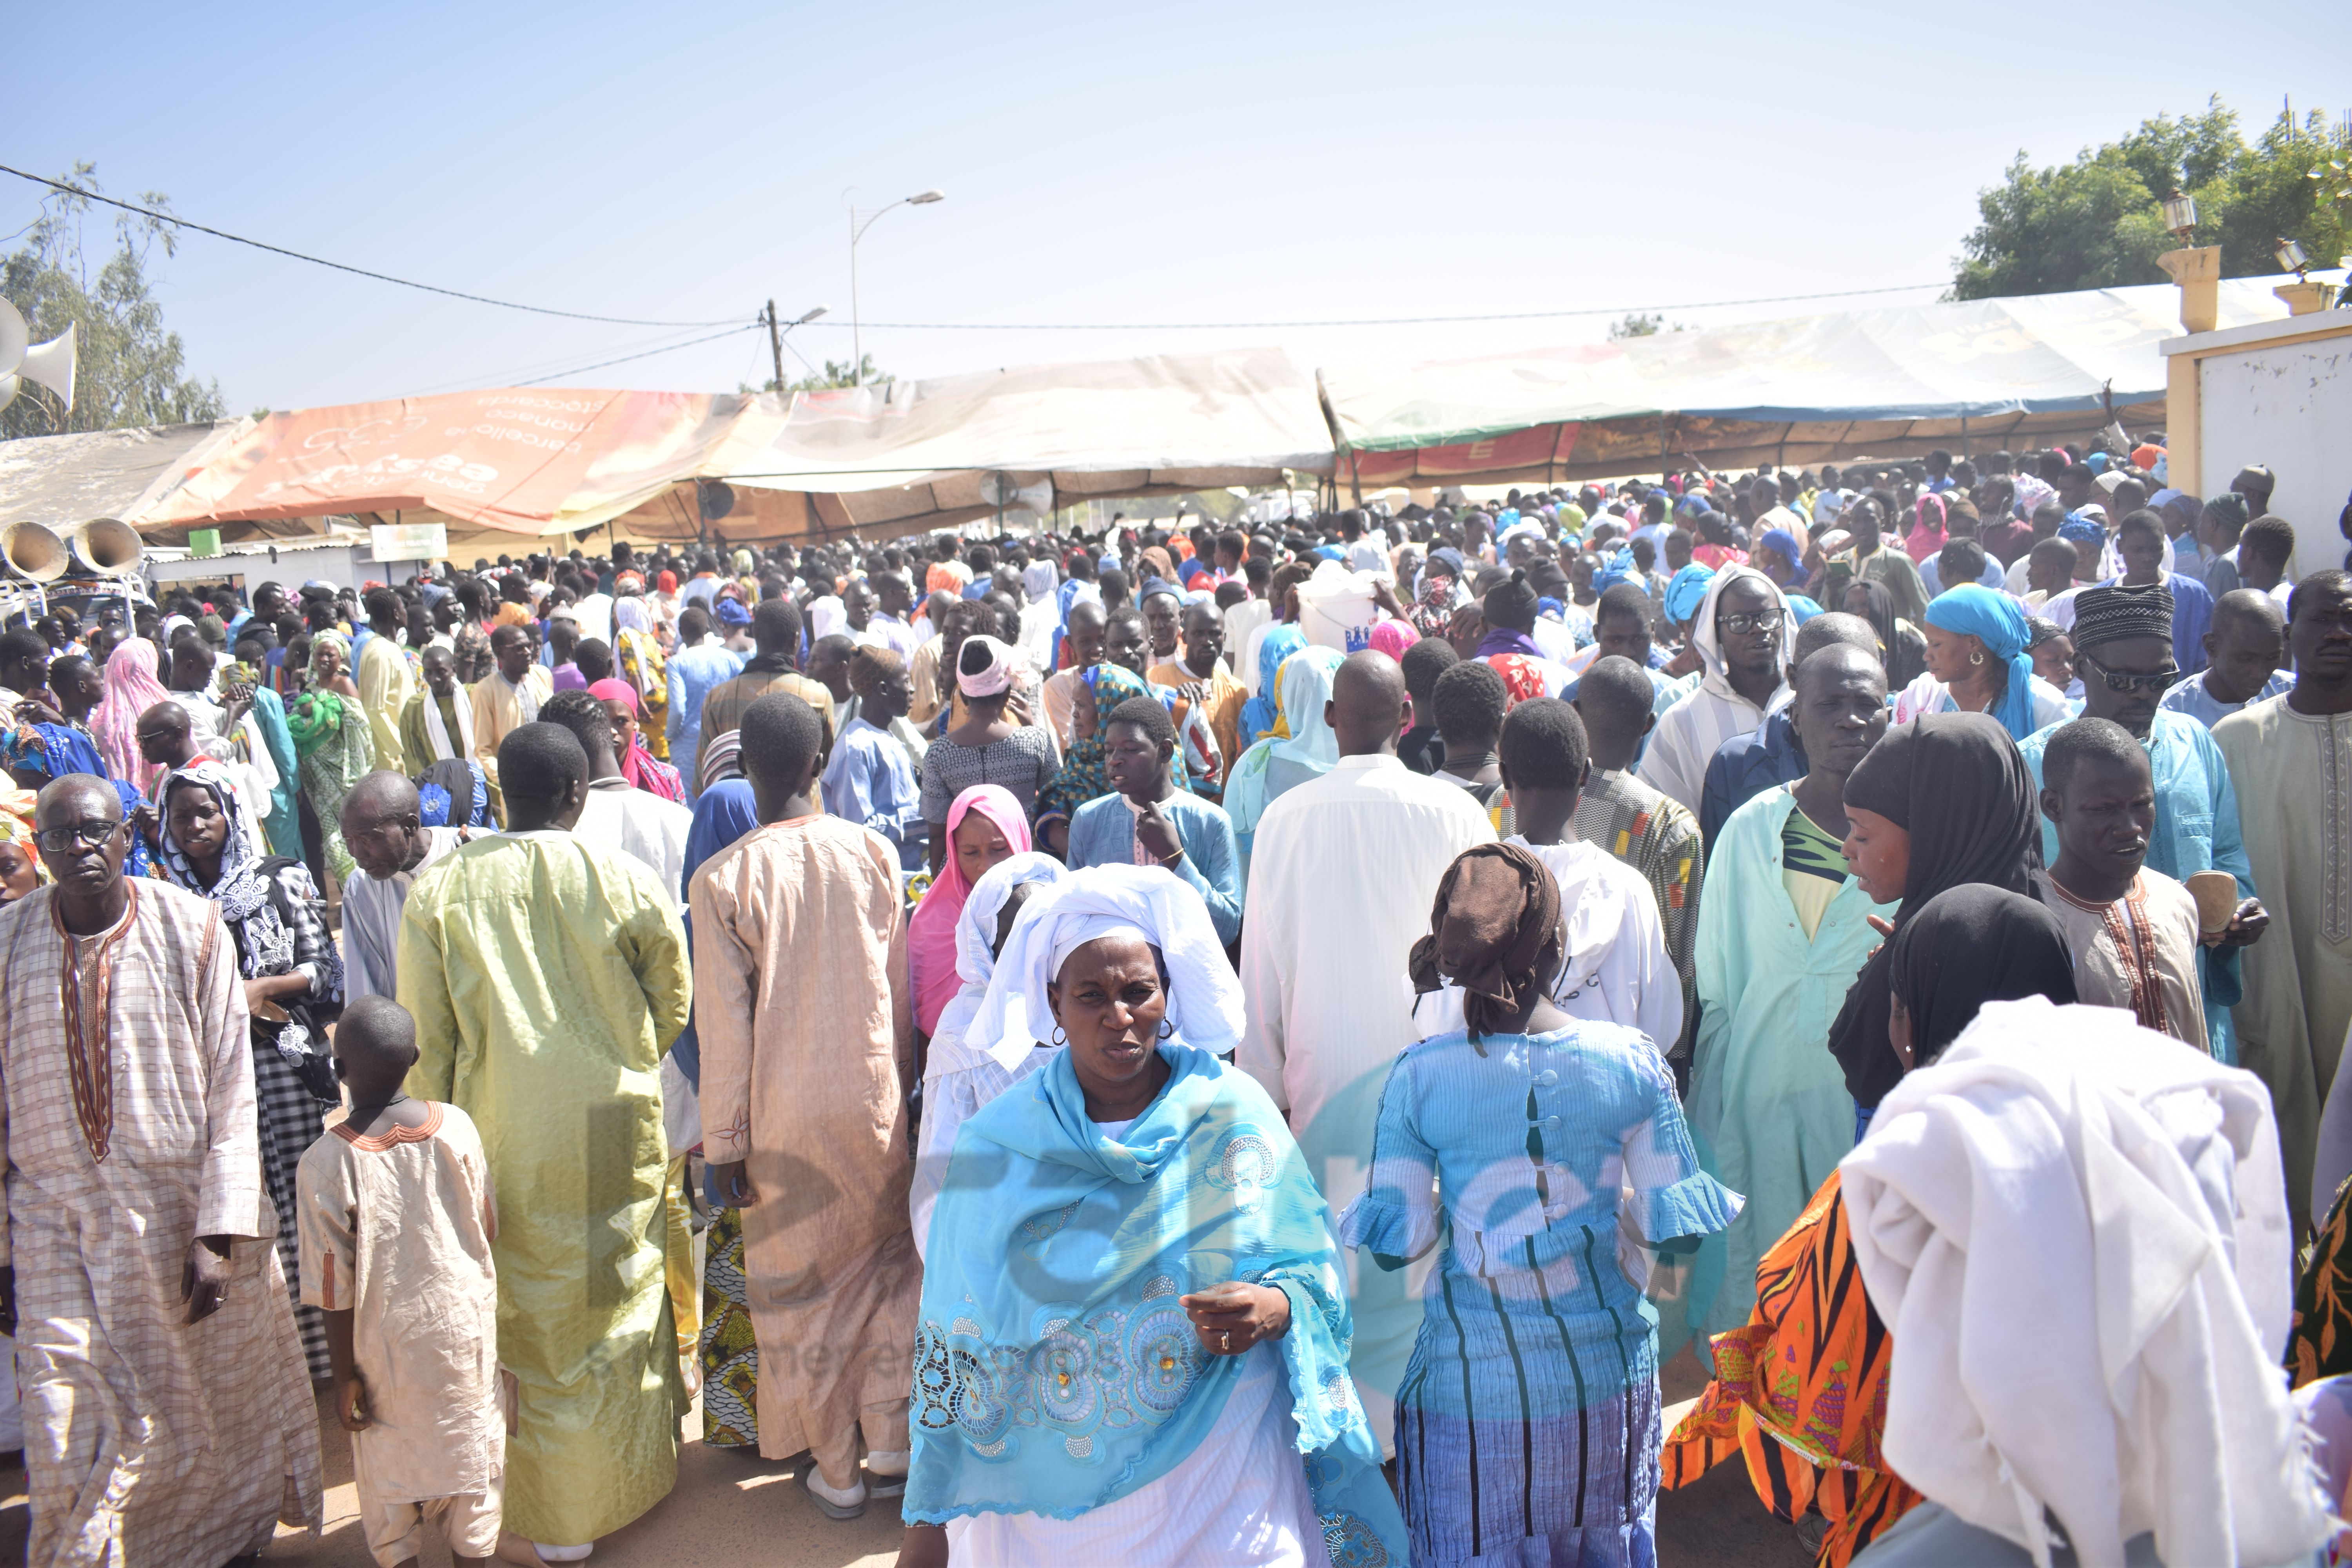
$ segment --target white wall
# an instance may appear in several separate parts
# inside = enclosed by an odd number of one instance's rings
[[[150,562],[147,575],[157,585],[181,582],[215,583],[225,581],[240,585],[247,593],[263,582],[277,581],[291,597],[304,582],[315,579],[353,588],[369,578],[383,580],[383,569],[372,562],[356,559],[362,552],[350,545],[336,545],[301,550],[280,550],[274,563],[266,552],[184,558],[174,562]]]
[[[2352,321],[2345,332],[2331,338],[2274,346],[2259,342],[2200,358],[2201,473],[2209,494],[2222,491],[2240,467],[2261,463],[2278,476],[2270,510],[2295,526],[2298,545],[2290,575],[2343,564],[2347,542],[2338,532],[2337,517],[2352,494]]]

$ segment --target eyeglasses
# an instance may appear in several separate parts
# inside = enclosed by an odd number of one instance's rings
[[[2099,675],[2111,691],[2127,695],[2144,691],[2162,692],[2179,681],[2181,671],[2176,667],[2168,667],[2162,670],[2145,674],[2110,669],[2086,653],[2078,653],[2078,657],[2084,664]]]
[[[99,847],[125,827],[122,822],[89,819],[71,824],[39,829],[34,837],[40,849],[51,853],[64,853],[75,847]]]
[[[1754,614],[1738,613],[1717,616],[1717,626],[1719,633],[1737,636],[1776,627],[1781,617],[1779,612],[1762,612]]]

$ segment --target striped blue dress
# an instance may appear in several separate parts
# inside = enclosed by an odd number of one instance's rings
[[[1621,1237],[1621,1220],[1651,1243],[1719,1232],[1737,1215],[1741,1200],[1702,1173],[1663,1057],[1646,1036],[1622,1026],[1582,1020],[1551,1034],[1471,1038],[1460,1031],[1425,1040],[1400,1057],[1382,1092],[1369,1187],[1341,1219],[1342,1238],[1391,1270],[1443,1247],[1423,1292],[1424,1317],[1397,1401],[1395,1435],[1401,1488],[1416,1565],[1518,1563],[1646,1565],[1655,1561],[1653,1531],[1661,1438],[1654,1312],[1628,1272],[1636,1250]]]

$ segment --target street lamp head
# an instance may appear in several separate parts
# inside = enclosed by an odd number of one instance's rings
[[[2307,281],[2308,256],[2304,247],[2296,241],[2290,238],[2281,237],[2276,241],[2273,254],[2282,269],[2296,272],[2299,281]]]
[[[828,314],[829,307],[819,305],[795,320],[793,325],[805,324]]]
[[[2162,204],[2166,227],[2185,244],[2198,222],[2196,203],[2176,187]]]
[[[907,198],[909,205],[927,205],[945,200],[945,193],[939,189],[933,188]]]

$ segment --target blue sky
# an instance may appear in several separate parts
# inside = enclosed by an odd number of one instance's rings
[[[858,250],[863,313],[876,321],[1001,323],[1271,321],[1591,309],[1941,283],[1974,215],[1974,197],[2021,148],[2043,163],[2218,93],[2258,128],[2282,102],[2344,111],[2352,48],[2335,7],[2292,0],[2245,16],[2162,0],[2136,6],[1348,5],[766,5],[45,6],[15,18],[5,163],[49,174],[90,159],[110,195],[166,191],[183,216],[314,254],[467,291],[592,313],[695,322],[833,307],[793,339],[810,360],[849,357],[845,187],[867,206],[937,185],[950,199],[884,216]],[[568,321],[436,299],[195,237],[153,271],[169,323],[238,412],[504,384],[698,333]],[[900,375],[1280,342],[1311,363],[1472,353],[1599,337],[1603,317],[1420,327],[1061,331],[866,330],[866,350]],[[561,384],[723,390],[769,374],[765,334],[567,375]],[[0,176],[0,235],[33,216],[37,188]],[[1808,312],[1819,304],[1671,311],[1694,325]]]

